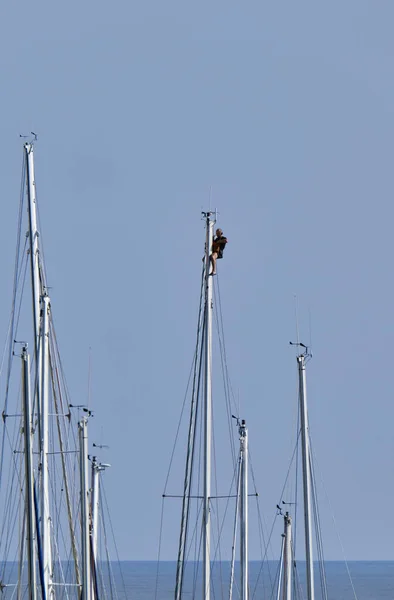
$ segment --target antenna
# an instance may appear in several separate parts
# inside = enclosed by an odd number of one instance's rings
[[[31,131],[30,133],[33,137],[30,141],[29,143],[32,144],[36,141],[38,140],[38,135],[34,132]],[[30,135],[27,135],[19,134],[19,137],[25,139],[30,138]]]
[[[299,331],[298,310],[298,299],[296,294],[294,294],[294,299],[295,313],[296,331],[296,336],[297,344],[299,344],[299,338],[300,340]]]
[[[91,350],[92,350],[90,346],[89,348],[88,367],[88,392],[87,403],[88,407],[90,406],[91,402]]]
[[[304,344],[300,342],[291,342],[290,340],[289,344],[292,346],[299,347],[305,350],[301,350],[301,355],[302,355],[306,358],[312,358],[312,353],[310,352],[310,348]]]

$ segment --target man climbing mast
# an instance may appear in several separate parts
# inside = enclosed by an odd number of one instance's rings
[[[217,259],[223,258],[223,252],[227,243],[227,238],[223,236],[223,232],[219,227],[216,231],[216,237],[214,237],[212,244],[212,252],[210,256],[212,267],[212,271],[209,275],[216,275],[216,263]]]

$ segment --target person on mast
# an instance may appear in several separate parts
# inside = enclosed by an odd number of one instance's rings
[[[228,241],[226,237],[223,236],[223,232],[219,227],[216,231],[216,235],[213,240],[212,247],[212,252],[210,258],[212,266],[212,270],[211,275],[216,275],[216,263],[217,259],[223,258],[223,252]]]

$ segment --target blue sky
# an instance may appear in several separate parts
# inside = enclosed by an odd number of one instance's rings
[[[393,555],[387,532],[387,500],[393,496],[393,416],[391,362],[393,338],[392,230],[393,226],[392,187],[394,8],[390,1],[304,2],[156,2],[71,2],[65,3],[20,3],[1,8],[2,143],[0,148],[2,192],[1,278],[0,333],[5,339],[10,302],[21,161],[20,133],[37,131],[36,162],[38,194],[53,308],[70,390],[76,400],[87,397],[88,348],[92,347],[92,392],[96,431],[111,448],[106,459],[114,466],[105,474],[121,558],[152,559],[156,558],[162,490],[194,344],[204,232],[199,212],[206,207],[212,187],[212,202],[220,211],[219,223],[230,241],[219,268],[229,367],[250,431],[250,440],[265,519],[270,523],[290,457],[295,424],[296,362],[288,341],[295,336],[294,297],[297,293],[302,336],[308,338],[311,314],[313,357],[308,373],[311,428],[315,450],[348,559],[389,559]],[[329,516],[323,519],[326,558],[343,557]],[[165,542],[163,557],[173,559],[173,542]],[[172,523],[177,536],[178,516]]]

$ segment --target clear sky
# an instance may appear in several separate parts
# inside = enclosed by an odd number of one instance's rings
[[[248,420],[254,464],[265,520],[271,522],[289,460],[295,425],[296,361],[288,343],[295,336],[294,294],[298,295],[301,335],[309,341],[309,317],[311,313],[313,355],[308,374],[311,428],[317,457],[348,559],[390,559],[393,555],[388,531],[393,493],[393,394],[392,373],[394,289],[392,279],[394,92],[392,31],[394,11],[393,1],[269,2],[84,1],[20,2],[1,7],[0,66],[1,88],[1,261],[0,334],[4,340],[10,304],[22,151],[19,133],[39,132],[36,154],[37,183],[52,303],[69,386],[76,403],[87,396],[88,347],[92,347],[92,393],[96,432],[110,448],[105,458],[114,466],[105,474],[121,558],[152,559],[156,558],[162,490],[193,350],[204,232],[199,212],[206,207],[212,185],[212,204],[220,209],[220,225],[230,240],[219,269],[229,366],[234,387],[239,392],[243,416]],[[342,558],[328,507],[323,520],[326,558]],[[162,558],[173,559],[173,542],[164,542]],[[173,520],[174,538],[178,535],[178,516]],[[257,545],[252,548],[252,557],[258,558]]]

